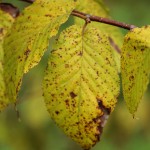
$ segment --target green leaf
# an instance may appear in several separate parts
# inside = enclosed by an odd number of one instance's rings
[[[10,15],[6,13],[1,10],[0,11],[0,112],[6,107],[8,103],[8,99],[6,99],[5,94],[5,87],[6,89],[3,76],[3,54],[4,56],[3,51],[3,40],[7,32],[11,27],[12,24],[14,20]]]
[[[84,35],[82,35],[82,27],[74,25],[64,31],[60,36],[50,55],[48,65],[45,76],[43,85],[45,101],[48,110],[52,119],[54,119],[57,125],[64,130],[65,133],[78,143],[85,149],[90,149],[99,139],[99,135],[101,135],[103,127],[111,111],[113,110],[116,103],[119,92],[119,79],[115,62],[112,55],[112,52],[107,36],[95,28],[89,28],[85,30]]]
[[[122,81],[124,98],[126,102],[128,108],[131,114],[134,115],[137,110],[138,106],[139,103],[142,98],[147,87],[149,81],[150,69],[150,26],[145,26],[141,28],[135,28],[128,33],[125,37],[123,46],[122,51],[121,61],[121,65]]]
[[[54,0],[36,0],[33,4],[25,9],[22,14],[18,17],[13,26],[11,31],[7,37],[4,44],[5,48],[5,66],[4,70],[6,83],[8,86],[7,94],[10,100],[13,102],[15,101],[22,81],[23,74],[27,72],[33,67],[38,64],[49,44],[49,39],[57,34],[60,26],[62,24],[67,20],[71,12],[74,8],[76,3],[72,0],[58,0],[60,1]]]
[[[118,68],[119,73],[120,71],[120,54],[123,41],[123,36],[119,28],[117,27],[112,26],[97,22],[92,22],[87,26],[95,27],[99,29],[105,33],[106,34],[107,32],[109,40],[111,45],[113,49],[112,49],[114,57],[115,60]],[[109,14],[108,10],[102,0],[98,2],[95,0],[83,0],[85,1],[79,0],[79,4],[76,9],[83,12],[96,16],[107,18],[111,18]],[[83,25],[85,21],[82,19],[75,17],[75,23],[82,25]]]

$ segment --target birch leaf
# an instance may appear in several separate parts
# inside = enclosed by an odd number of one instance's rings
[[[8,84],[8,89],[7,94],[9,98],[13,102],[15,101],[22,81],[23,74],[27,72],[33,67],[38,64],[41,58],[48,46],[49,42],[49,40],[51,37],[56,35],[61,24],[63,24],[68,18],[71,12],[75,6],[75,2],[72,0],[50,0],[52,1],[46,0],[36,0],[33,4],[26,8],[23,12],[17,19],[14,24],[11,31],[6,38],[5,43],[4,41],[5,51],[5,66],[4,70],[6,81],[7,86]]]
[[[108,34],[109,42],[113,49],[112,49],[114,57],[115,60],[118,68],[119,73],[120,71],[120,55],[121,49],[120,51],[123,41],[123,36],[119,28],[109,25],[104,24],[102,23],[92,22],[87,26],[95,27],[104,32]],[[92,0],[83,0],[85,1],[79,0],[79,4],[76,9],[78,10],[86,13],[89,14],[106,18],[111,18],[109,14],[108,10],[105,5],[103,1],[101,0],[97,2],[98,1]],[[75,17],[75,23],[82,25],[84,24],[84,20],[79,18]]]
[[[9,14],[1,10],[0,11],[0,112],[6,107],[8,103],[8,99],[6,99],[5,94],[5,85],[3,75],[3,40],[7,32],[11,27],[12,24],[14,20]]]
[[[145,26],[141,28],[136,28],[129,32],[125,37],[123,46],[122,50],[121,63],[122,71],[121,69],[122,77],[122,81],[124,98],[126,102],[128,108],[131,114],[134,116],[135,112],[137,111],[138,105],[143,96],[146,89],[149,81],[150,69],[150,26]]]
[[[82,35],[82,27],[75,25],[67,29],[61,34],[52,51],[49,60],[43,84],[45,101],[48,110],[51,116],[59,127],[63,129],[65,133],[78,143],[85,149],[87,150],[97,143],[110,113],[113,110],[116,103],[119,92],[119,78],[117,72],[117,68],[114,60],[112,54],[111,48],[108,43],[109,43],[107,36],[95,28],[86,29],[84,35]]]

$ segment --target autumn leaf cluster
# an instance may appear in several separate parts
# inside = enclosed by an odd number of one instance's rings
[[[139,103],[143,96],[149,82],[150,68],[150,26],[146,26],[139,28],[135,28],[129,31],[125,37],[122,34],[118,28],[110,25],[94,22],[85,25],[85,20],[77,17],[71,16],[73,10],[75,9],[79,11],[107,18],[111,18],[102,0],[76,0],[78,1],[70,0],[36,0],[34,3],[24,9],[21,13],[14,16],[3,6],[0,10],[0,112],[11,103],[16,103],[18,94],[22,83],[23,75],[39,63],[46,50],[48,49],[50,39],[55,37],[55,41],[50,46],[53,48],[49,54],[49,58],[43,81],[43,95],[47,109],[51,117],[62,130],[75,141],[80,144],[82,148],[88,150],[98,142],[104,126],[110,114],[114,109],[117,102],[120,91],[120,85],[122,82],[124,98],[130,113],[134,116]],[[65,29],[58,35],[60,26],[72,17],[74,21],[72,25]],[[121,82],[119,76],[121,74]]]

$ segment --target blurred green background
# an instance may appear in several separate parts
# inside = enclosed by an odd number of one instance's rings
[[[81,148],[69,138],[65,136],[63,132],[58,128],[50,118],[43,101],[41,85],[47,61],[48,55],[48,51],[46,53],[38,66],[34,68],[28,73],[24,76],[22,88],[19,96],[17,108],[18,108],[22,122],[18,122],[18,118],[13,105],[8,107],[5,111],[0,114],[0,150],[81,150]],[[150,150],[150,85],[141,103],[136,115],[137,119],[133,119],[129,113],[121,95],[115,110],[111,115],[105,127],[101,139],[101,141],[91,150]],[[106,2],[114,19],[131,24],[139,26],[150,24],[150,16],[149,12],[150,8],[150,0],[125,0],[107,0]],[[3,2],[10,2],[22,9],[28,3],[20,2],[17,0],[3,0]],[[128,31],[122,30],[124,34]]]

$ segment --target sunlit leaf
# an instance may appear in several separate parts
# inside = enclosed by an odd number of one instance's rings
[[[65,133],[78,143],[85,149],[90,149],[99,140],[99,136],[102,134],[102,130],[106,122],[111,111],[113,110],[116,103],[119,90],[119,79],[115,62],[112,55],[112,52],[107,36],[95,28],[87,28],[82,36],[82,27],[74,25],[64,31],[60,36],[54,47],[54,50],[51,52],[43,84],[44,88],[44,93],[45,101],[46,105],[51,117],[55,120],[56,124],[63,129]]]
[[[27,72],[33,67],[38,64],[40,60],[48,46],[49,42],[49,40],[51,37],[56,35],[58,31],[61,24],[65,22],[68,18],[72,10],[75,6],[75,2],[72,0],[58,0],[60,1],[54,0],[51,1],[47,0],[36,0],[33,4],[25,9],[22,14],[18,17],[13,26],[11,31],[6,38],[5,43],[4,41],[5,53],[5,66],[4,71],[6,83],[8,86],[7,94],[9,98],[12,102],[15,101],[22,81],[23,74]]]
[[[109,40],[112,47],[114,58],[116,62],[118,69],[119,73],[120,71],[120,49],[122,45],[123,41],[123,36],[119,28],[109,25],[104,24],[102,23],[92,22],[87,26],[95,27],[99,29],[105,33],[106,34],[107,32]],[[76,9],[85,13],[101,17],[110,18],[111,18],[109,14],[108,10],[102,0],[98,0],[100,1],[98,2],[95,0],[83,0],[85,1],[79,0],[80,3]],[[75,17],[75,22],[78,24],[83,25],[85,21],[82,19]]]
[[[8,103],[8,99],[6,99],[5,94],[5,85],[3,75],[3,40],[7,32],[10,28],[14,20],[10,15],[6,13],[1,10],[0,11],[0,111],[7,106]]]
[[[143,96],[144,92],[145,92],[149,81],[150,69],[150,26],[146,26],[141,28],[136,28],[131,31],[125,36],[123,48],[122,47],[121,65],[122,71],[121,69],[122,77],[123,88],[124,98],[125,100],[130,113],[134,115],[137,110],[138,106],[139,103]]]

